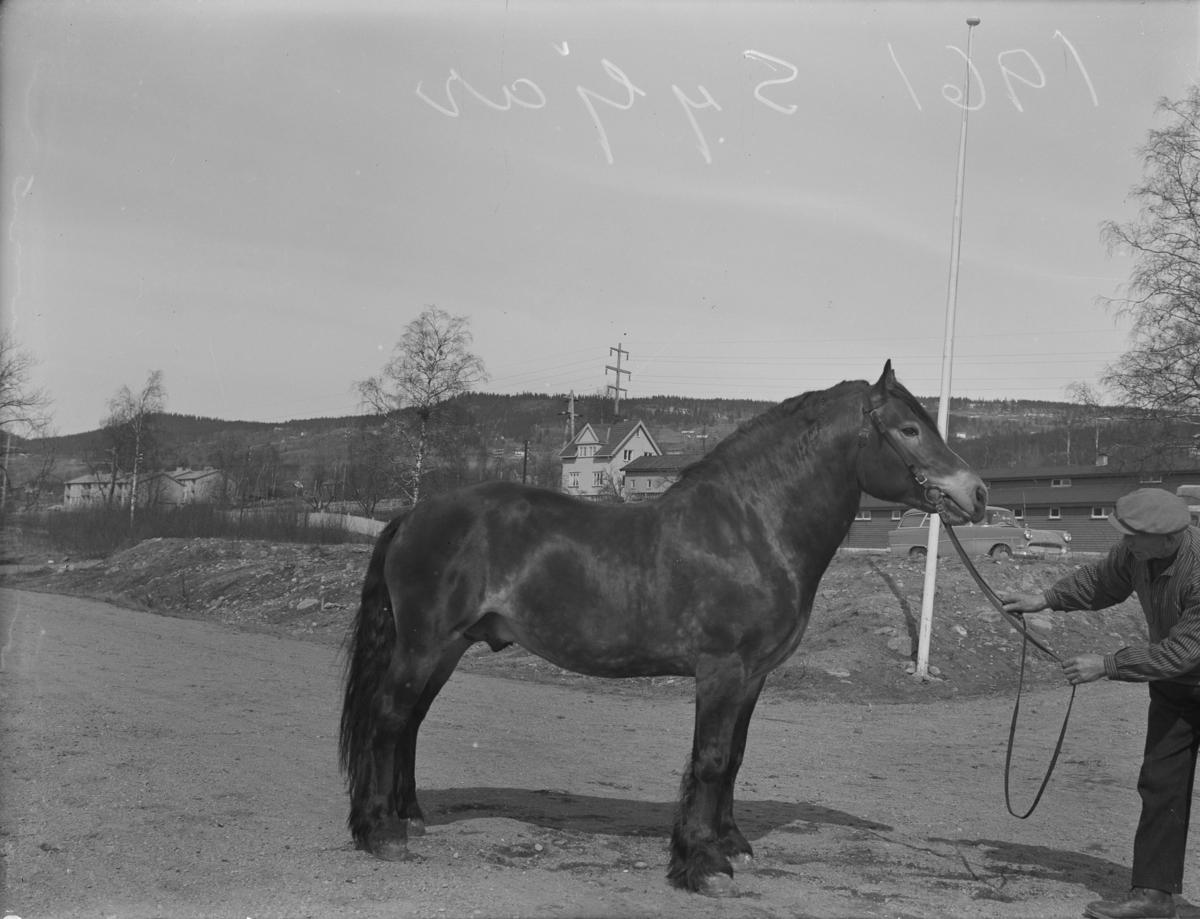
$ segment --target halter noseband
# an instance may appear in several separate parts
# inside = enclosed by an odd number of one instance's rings
[[[912,453],[892,435],[882,420],[879,410],[888,402],[888,397],[875,398],[870,389],[863,396],[863,423],[858,437],[861,463],[861,450],[869,441],[870,426],[874,426],[881,439],[891,447],[905,464],[912,479],[923,490],[926,501],[935,507],[936,513],[941,513],[944,506],[944,495],[937,486],[930,484],[928,476],[917,468]]]

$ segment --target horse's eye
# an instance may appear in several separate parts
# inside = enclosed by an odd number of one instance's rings
[[[919,429],[915,426],[909,426],[903,427],[902,433],[909,437],[914,437],[914,438],[919,436]]]

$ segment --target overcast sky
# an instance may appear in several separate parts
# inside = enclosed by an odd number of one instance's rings
[[[52,391],[61,434],[96,427],[114,390],[162,369],[172,412],[266,421],[355,412],[354,382],[378,373],[405,326],[428,303],[471,318],[475,349],[490,370],[489,392],[591,392],[611,381],[609,347],[626,348],[630,396],[669,393],[776,400],[848,378],[876,377],[887,357],[917,394],[938,393],[969,15],[983,20],[975,29],[953,394],[972,397],[1061,399],[1067,382],[1091,379],[1124,349],[1126,326],[1096,300],[1119,294],[1130,260],[1105,252],[1097,226],[1136,213],[1127,191],[1142,175],[1136,149],[1154,123],[1157,98],[1180,96],[1197,76],[1199,26],[1196,3],[636,3],[186,2],[19,0],[0,6],[3,226],[0,296],[4,322],[39,360],[37,381]]]

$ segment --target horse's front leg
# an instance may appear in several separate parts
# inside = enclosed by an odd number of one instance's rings
[[[407,785],[404,769],[409,748],[415,752],[415,731],[406,734],[413,711],[419,703],[434,663],[397,649],[394,653],[387,673],[369,705],[366,721],[370,728],[364,732],[365,748],[361,756],[354,754],[361,763],[352,770],[350,828],[358,846],[385,860],[404,860],[410,857],[407,848],[408,832],[406,815],[401,816],[398,795]],[[412,744],[402,743],[406,736],[410,737]],[[415,800],[415,783],[412,789]]]
[[[733,868],[720,843],[719,833],[723,794],[731,760],[733,740],[749,687],[740,658],[704,658],[698,664],[696,676],[696,718],[692,753],[682,778],[679,807],[672,836],[668,879],[678,887],[715,896],[734,896]]]
[[[394,788],[394,798],[399,819],[404,823],[410,836],[422,836],[426,833],[425,816],[418,802],[416,790],[416,752],[417,736],[422,723],[438,694],[452,675],[462,655],[473,642],[461,637],[447,648],[427,682],[400,735],[393,762]]]
[[[348,822],[358,846],[387,861],[408,859],[406,822],[398,817],[393,787],[397,762],[398,742],[406,722],[408,705],[397,699],[396,678],[390,672],[371,704],[372,723],[361,765],[354,772],[350,788],[351,810]]]
[[[718,816],[718,845],[722,852],[730,858],[736,871],[754,872],[755,868],[752,846],[737,827],[733,814],[734,790],[738,773],[743,760],[749,724],[766,677],[765,675],[750,683],[747,689],[736,722],[732,739],[730,759],[722,785]]]

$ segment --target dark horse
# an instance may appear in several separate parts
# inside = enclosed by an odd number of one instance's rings
[[[417,730],[468,646],[484,640],[496,651],[513,642],[567,670],[599,677],[695,676],[696,708],[693,747],[683,775],[668,876],[675,885],[716,895],[733,893],[733,867],[752,869],[752,847],[734,823],[733,791],[753,710],[768,673],[792,655],[804,634],[820,579],[854,520],[862,492],[931,512],[939,509],[952,524],[982,519],[987,498],[984,484],[945,444],[927,413],[894,376],[889,362],[878,382],[852,381],[789,399],[749,422],[693,465],[657,501],[632,504],[593,503],[551,491],[502,482],[484,483],[432,498],[392,521],[379,536],[366,574],[359,611],[350,636],[339,749],[351,801],[348,825],[358,846],[385,860],[407,858],[407,833],[424,833],[424,817],[415,793]]]

